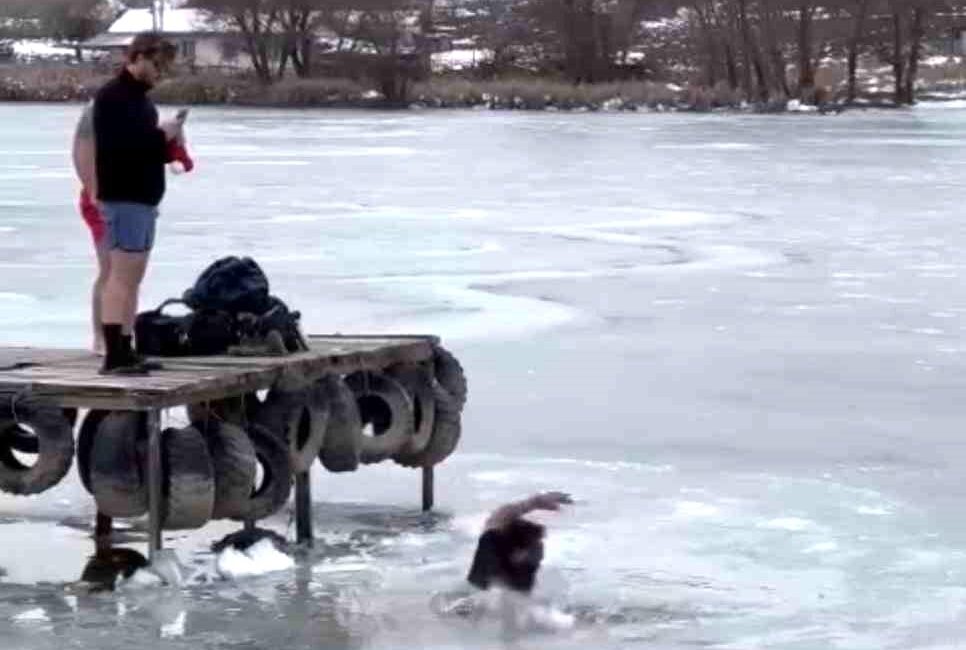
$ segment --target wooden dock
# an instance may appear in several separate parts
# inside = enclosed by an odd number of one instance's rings
[[[397,363],[417,363],[432,359],[437,339],[431,336],[335,336],[308,336],[310,351],[282,356],[261,357],[251,356],[170,357],[158,359],[165,367],[146,376],[125,377],[100,375],[101,358],[83,350],[0,347],[0,390],[30,392],[65,408],[124,410],[147,412],[148,448],[147,471],[150,534],[149,555],[153,561],[162,547],[161,513],[162,487],[161,464],[161,412],[166,409],[231,397],[269,388],[285,376],[313,380],[330,373],[347,374],[361,370],[379,370]],[[300,541],[311,541],[311,499],[308,476],[307,472],[296,476],[296,514]],[[433,506],[433,467],[423,468],[423,507],[427,510]],[[110,533],[110,519],[98,515],[98,534]]]
[[[228,397],[271,387],[284,373],[295,373],[310,378],[333,372],[342,374],[384,368],[395,363],[414,363],[432,358],[435,337],[421,336],[309,336],[308,341],[311,351],[283,356],[261,357],[239,356],[180,357],[159,358],[165,368],[142,377],[103,376],[98,373],[102,360],[88,351],[64,349],[0,348],[0,389],[28,389],[63,407],[148,411],[168,408]]]

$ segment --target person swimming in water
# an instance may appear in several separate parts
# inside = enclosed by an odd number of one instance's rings
[[[533,601],[531,596],[544,555],[545,526],[524,518],[527,513],[539,510],[558,511],[562,505],[574,503],[569,495],[562,492],[546,492],[501,506],[489,516],[478,541],[477,548],[466,580],[484,593],[494,587],[499,591],[497,608],[506,638],[511,639],[528,632],[558,632],[573,628],[573,617],[546,605]],[[485,604],[482,611],[493,610]],[[471,596],[468,602],[476,601]]]
[[[526,514],[539,510],[558,511],[562,505],[574,503],[569,495],[562,492],[548,492],[534,495],[525,499],[502,506],[490,515],[479,538],[475,555],[467,577],[468,581],[477,588],[484,590],[497,586],[523,594],[530,594],[535,586],[537,574],[543,559],[545,530],[544,526],[524,518]]]

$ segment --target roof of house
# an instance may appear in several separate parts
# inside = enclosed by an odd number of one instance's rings
[[[134,34],[118,34],[102,33],[83,42],[83,47],[94,49],[106,49],[127,47],[134,38]]]
[[[193,9],[169,8],[164,11],[163,22],[160,31],[171,34],[209,33],[222,31],[217,23],[205,12]],[[152,31],[155,27],[152,9],[127,9],[108,29],[108,34],[135,34],[147,31]]]

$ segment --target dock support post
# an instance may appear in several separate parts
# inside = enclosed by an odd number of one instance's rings
[[[105,515],[98,511],[96,515],[94,537],[95,535],[95,547],[98,551],[111,548],[112,543],[112,530],[113,522],[112,518]]]
[[[157,559],[162,546],[162,523],[161,519],[162,493],[161,431],[160,418],[160,412],[156,410],[150,410],[147,414],[148,446],[148,461],[147,466],[149,516],[149,561],[153,563]]]
[[[311,475],[309,471],[295,473],[295,487],[296,531],[297,543],[304,544],[310,548],[313,544],[313,533],[311,491]]]
[[[434,505],[434,466],[424,466],[422,469],[422,508],[423,512],[428,512],[432,510]]]

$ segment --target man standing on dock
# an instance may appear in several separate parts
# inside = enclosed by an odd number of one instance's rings
[[[128,48],[126,63],[116,77],[99,90],[94,101],[93,114],[96,155],[97,197],[107,225],[110,266],[102,297],[103,335],[106,351],[101,374],[139,375],[161,366],[144,361],[133,351],[133,325],[137,310],[139,290],[154,242],[158,208],[165,191],[165,169],[169,141],[183,141],[182,121],[174,120],[159,124],[158,111],[147,95],[172,63],[176,52],[174,46],[154,32],[137,35]]]

